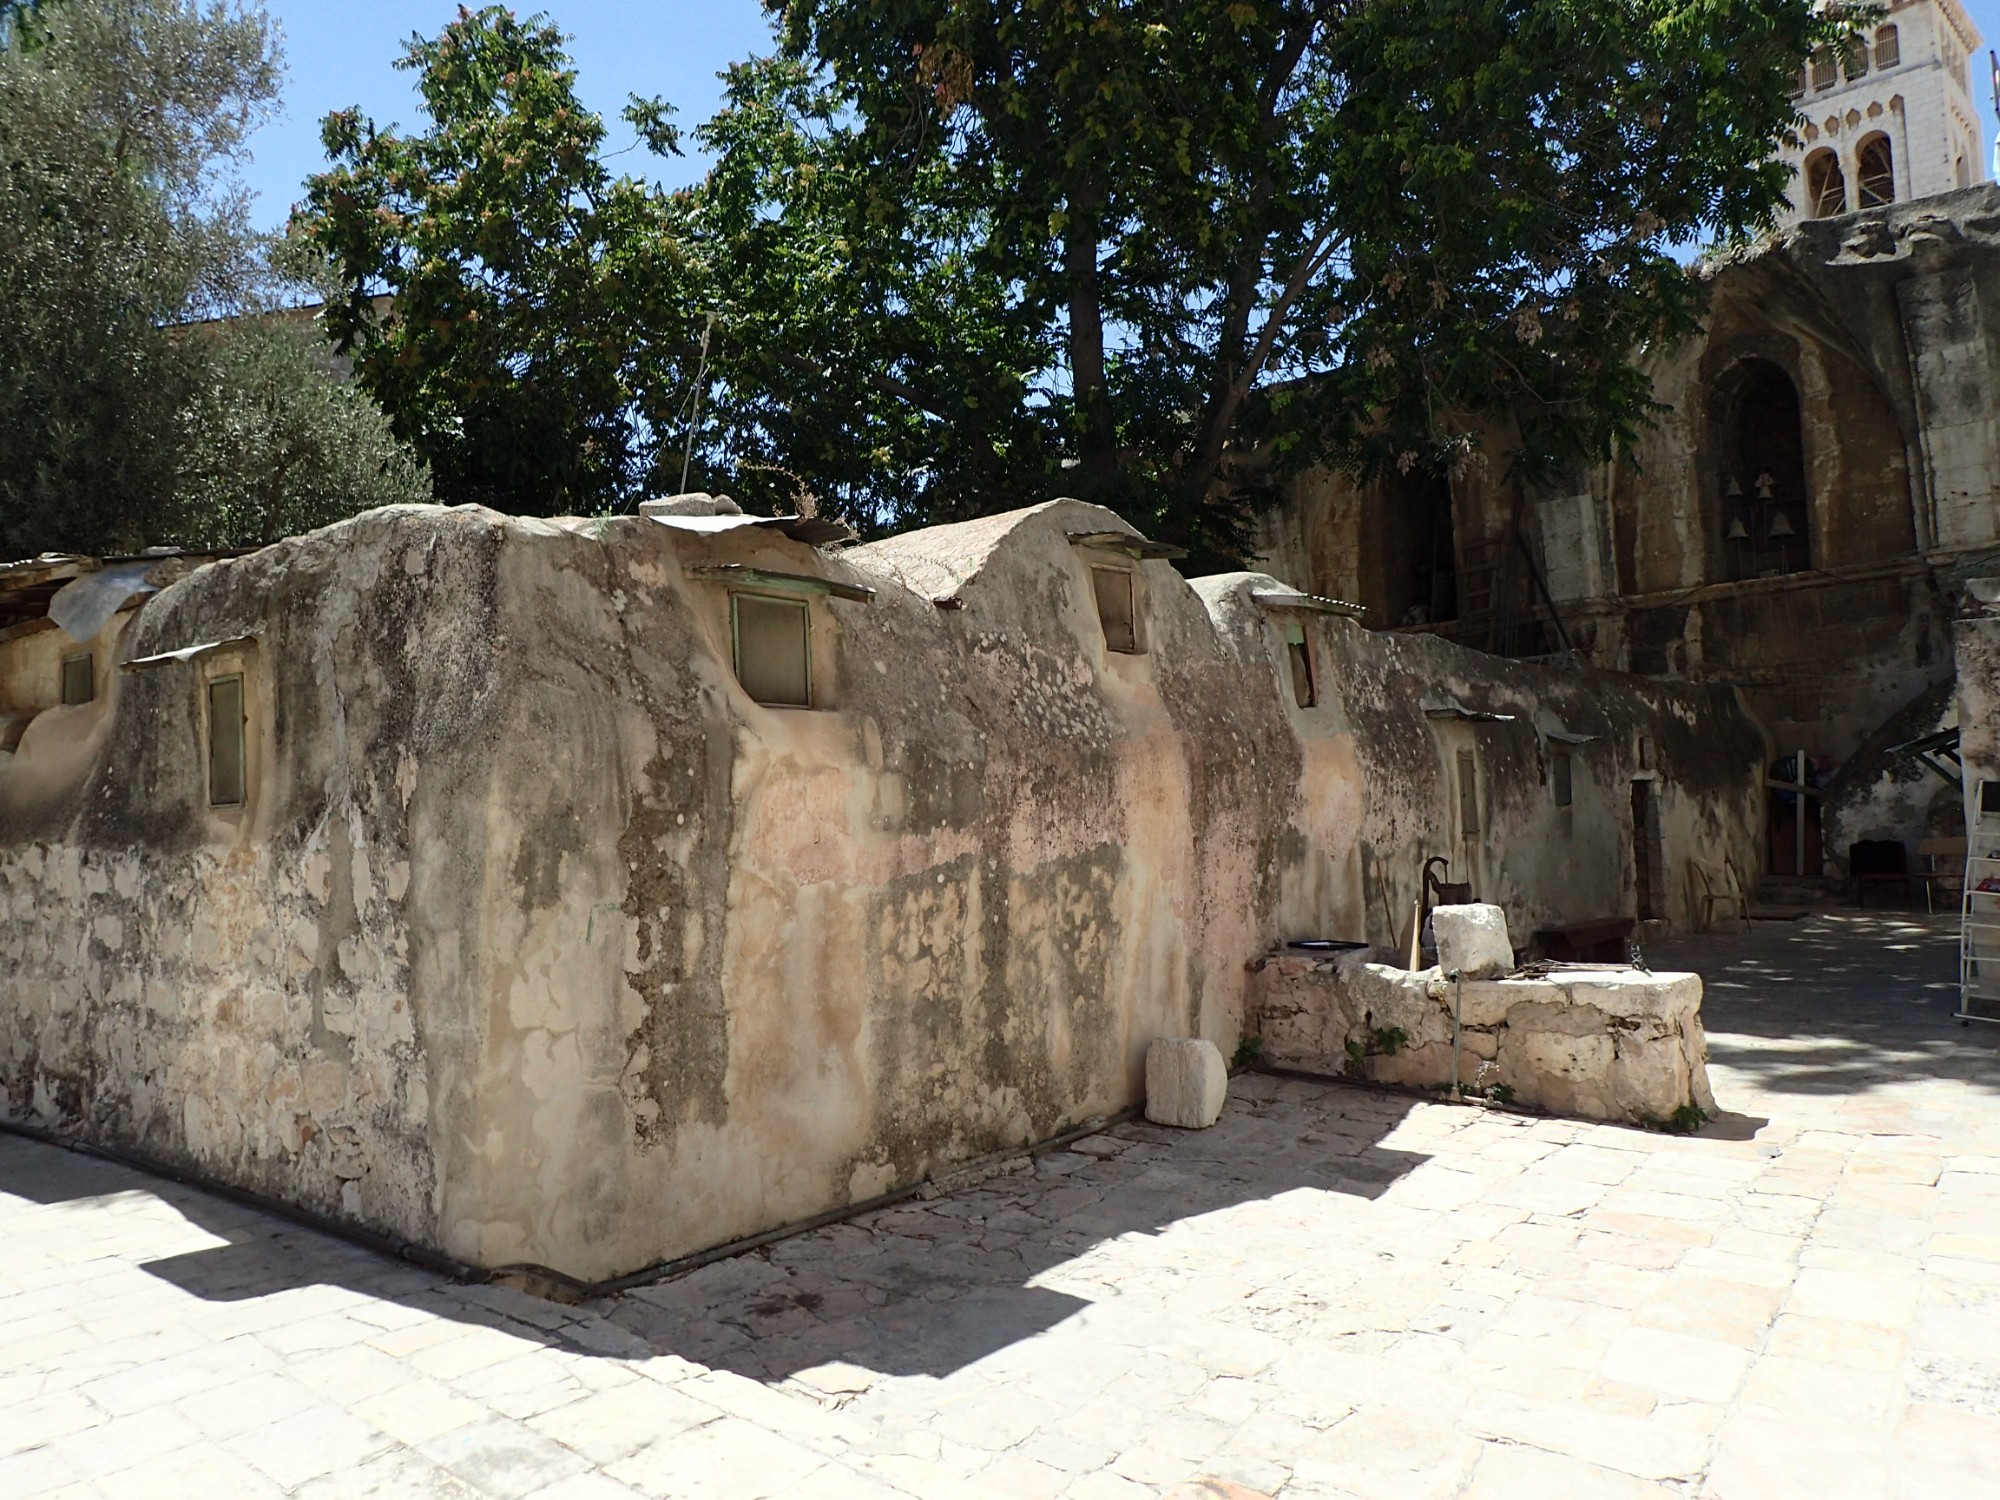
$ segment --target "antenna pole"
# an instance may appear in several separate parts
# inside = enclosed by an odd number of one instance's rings
[[[679,493],[685,493],[690,469],[692,449],[699,423],[702,396],[705,389],[705,377],[712,333],[716,322],[716,315],[711,311],[707,315],[701,342],[692,414],[687,435],[679,488]]]

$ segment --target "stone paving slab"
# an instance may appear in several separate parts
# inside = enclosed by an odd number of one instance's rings
[[[1952,953],[1945,924],[1873,912],[1690,940],[1651,957],[1704,971],[1719,1119],[1692,1138],[1471,1109],[1308,1080],[1239,1076],[1220,1124],[1203,1133],[1124,1125],[973,1188],[892,1208],[585,1308],[450,1283],[246,1209],[70,1152],[0,1136],[0,1497],[451,1497],[455,1500],[963,1496],[1256,1500],[1704,1496],[1727,1500],[2000,1494],[2000,1037],[1949,1022]]]

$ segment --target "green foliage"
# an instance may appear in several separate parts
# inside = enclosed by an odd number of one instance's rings
[[[664,196],[604,167],[602,122],[579,106],[558,31],[487,8],[408,46],[430,123],[415,136],[381,132],[349,110],[325,121],[332,170],[313,179],[296,229],[340,269],[334,333],[447,496],[527,510],[603,510],[678,484],[679,455],[691,442],[702,482],[765,506],[826,506],[874,529],[948,520],[1067,493],[1102,501],[1191,547],[1195,568],[1241,559],[1256,510],[1286,475],[1319,463],[1357,470],[1459,468],[1490,447],[1523,485],[1602,457],[1650,418],[1650,392],[1631,356],[1695,328],[1701,295],[1669,249],[1768,225],[1786,179],[1772,153],[1795,119],[1788,90],[1805,55],[1846,23],[1808,0],[1367,0],[1035,0],[981,7],[944,0],[773,0],[781,53],[731,69],[724,109],[697,133],[717,164],[699,189]],[[655,151],[677,146],[664,104],[635,100],[625,116]]]
[[[397,66],[416,71],[429,128],[417,135],[380,131],[354,109],[327,116],[322,133],[333,167],[310,179],[292,230],[336,268],[342,293],[327,311],[328,330],[401,435],[428,461],[440,498],[539,514],[606,511],[676,481],[694,378],[685,205],[603,166],[604,122],[581,105],[559,30],[492,7],[460,14],[434,39],[413,38]],[[675,148],[664,105],[635,102],[628,115],[656,151]]]
[[[334,368],[320,331],[297,316],[253,318],[218,332],[207,366],[210,377],[190,407],[193,463],[185,484],[193,511],[180,539],[193,545],[264,545],[353,515],[358,506],[428,502],[432,497],[427,475],[408,449],[393,437],[383,412]]]
[[[1641,1115],[1639,1122],[1645,1128],[1665,1133],[1682,1134],[1691,1134],[1701,1129],[1713,1116],[1696,1104],[1687,1103],[1677,1107],[1665,1120],[1651,1115]]]
[[[736,88],[760,115],[711,127],[732,224],[766,223],[772,263],[810,284],[836,286],[838,320],[789,319],[787,288],[755,274],[738,299],[759,299],[789,347],[850,392],[879,391],[884,372],[913,391],[903,410],[857,400],[843,442],[840,482],[856,489],[872,463],[901,510],[1013,503],[1061,490],[1103,500],[1192,544],[1201,563],[1240,554],[1248,516],[1269,476],[1318,461],[1368,468],[1463,463],[1482,433],[1498,431],[1522,480],[1602,454],[1646,417],[1649,397],[1629,354],[1694,327],[1699,296],[1666,247],[1763,226],[1782,196],[1783,168],[1767,159],[1793,118],[1788,88],[1804,55],[1838,26],[1806,0],[1472,0],[1378,0],[1335,7],[1297,0],[1061,0],[983,8],[925,0],[790,0],[781,11],[790,63],[756,64]]]
[[[1667,1128],[1674,1133],[1691,1134],[1702,1128],[1711,1118],[1710,1114],[1698,1105],[1688,1102],[1676,1108],[1667,1122]]]
[[[274,100],[280,72],[275,44],[261,12],[186,0],[64,0],[0,13],[0,282],[0,548],[8,556],[45,550],[122,551],[157,542],[261,540],[266,518],[328,518],[383,499],[422,495],[421,475],[379,446],[380,417],[356,402],[306,343],[235,325],[227,316],[266,310],[287,285],[247,226],[232,170],[246,137]],[[297,465],[273,472],[309,429],[318,453],[344,455],[344,471],[311,475]],[[380,459],[381,488],[368,484],[362,456]]]
[[[1367,1059],[1376,1056],[1393,1056],[1410,1042],[1410,1036],[1403,1028],[1392,1026],[1384,1028],[1370,1028],[1361,1036],[1348,1038],[1344,1045],[1349,1061],[1349,1071],[1358,1077],[1364,1070]]]
[[[961,519],[1038,498],[1059,471],[1063,448],[1030,386],[1046,362],[1037,312],[1023,307],[1003,265],[976,253],[986,208],[959,195],[951,163],[934,157],[913,161],[905,181],[886,175],[852,121],[849,99],[806,64],[779,57],[732,68],[723,110],[697,132],[717,163],[697,195],[705,307],[719,318],[712,414],[703,438],[735,494],[760,507],[808,505],[841,512],[876,531]]]
[[[1263,1043],[1261,1038],[1247,1035],[1242,1037],[1230,1060],[1229,1067],[1232,1072],[1255,1068],[1262,1061]]]

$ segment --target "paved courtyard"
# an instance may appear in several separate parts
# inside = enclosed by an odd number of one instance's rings
[[[451,1283],[234,1205],[73,1153],[0,1136],[0,1497],[629,1497],[1059,1496],[1316,1497],[1974,1497],[2000,1494],[2000,1034],[1951,1022],[1955,961],[1948,923],[1900,914],[1843,913],[1688,940],[1648,957],[1704,973],[1718,1120],[1693,1139],[1485,1112],[1318,1082],[1243,1076],[1218,1127],[1195,1134],[1124,1125],[972,1189],[888,1210],[585,1308]]]

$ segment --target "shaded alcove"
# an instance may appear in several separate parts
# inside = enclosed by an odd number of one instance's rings
[[[1376,628],[1449,621],[1458,618],[1455,539],[1451,487],[1444,474],[1419,470],[1404,474],[1389,472],[1376,481],[1372,525],[1363,528],[1361,580],[1367,623]]]
[[[1788,374],[1771,360],[1749,356],[1729,366],[1714,384],[1709,405],[1710,472],[1714,477],[1714,576],[1734,580],[1773,576],[1810,569],[1813,559],[1799,392]]]

